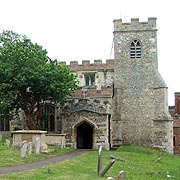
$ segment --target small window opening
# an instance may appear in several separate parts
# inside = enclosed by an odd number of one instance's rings
[[[87,73],[83,76],[85,76],[85,86],[89,87],[90,86],[95,86],[95,73]]]

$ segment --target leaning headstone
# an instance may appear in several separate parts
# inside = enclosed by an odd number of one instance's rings
[[[23,141],[22,147],[20,149],[20,155],[23,159],[24,158],[26,154],[27,148],[28,145],[26,141]]]
[[[10,144],[10,139],[6,139],[5,142],[6,149],[7,147],[9,150]]]
[[[35,144],[34,143],[35,149],[35,153],[37,156],[40,152],[40,138],[38,137],[36,137]]]
[[[116,180],[125,180],[126,175],[125,171],[120,171],[117,177],[116,176]]]
[[[28,153],[30,156],[32,152],[32,142],[29,142],[28,145],[28,149],[27,147]]]
[[[112,160],[111,160],[107,166],[106,166],[102,172],[100,172],[100,176],[102,176],[103,177],[106,173],[112,166],[115,162],[115,159],[114,159]]]

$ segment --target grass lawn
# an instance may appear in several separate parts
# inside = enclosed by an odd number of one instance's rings
[[[16,150],[11,149],[13,148],[7,149],[4,145],[5,141],[0,141],[0,167],[5,167],[17,165],[22,164],[28,163],[44,159],[57,155],[59,155],[67,153],[73,151],[73,149],[68,149],[66,148],[62,149],[58,147],[49,147],[56,150],[52,153],[48,154],[42,153],[39,155],[38,156],[33,153],[32,154],[31,156],[27,154],[25,158],[21,158],[20,155],[20,151],[16,149]],[[0,179],[1,180],[1,177]]]
[[[108,176],[116,177],[119,171],[124,170],[126,173],[126,180],[160,180],[173,179],[180,180],[180,158],[177,156],[168,154],[159,150],[155,149],[137,146],[132,145],[130,146],[124,146],[120,147],[117,151],[107,151],[103,150],[103,169],[110,161],[110,155],[113,155],[117,157],[120,157],[126,160],[125,162],[121,161],[116,161],[115,163],[104,177],[97,177],[97,168],[98,150],[88,151],[88,152],[76,158],[59,163],[49,165],[40,169],[21,172],[3,175],[0,175],[0,179],[5,180],[18,180],[22,179],[31,180],[106,180]],[[0,164],[2,167],[1,159]],[[167,177],[168,174],[171,178]]]

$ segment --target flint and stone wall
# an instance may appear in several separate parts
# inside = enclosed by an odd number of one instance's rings
[[[79,87],[84,87],[85,85],[85,74],[90,73],[94,73],[95,75],[95,86],[97,90],[101,90],[102,87],[111,87],[113,83],[114,77],[114,60],[112,59],[108,59],[107,58],[106,63],[103,63],[101,59],[97,60],[94,60],[94,63],[90,63],[90,60],[82,60],[82,64],[78,64],[78,61],[71,61],[69,66],[72,71],[76,73],[79,81]],[[60,62],[60,64],[67,64],[64,62]]]
[[[78,124],[86,122],[92,125],[93,123],[93,149],[98,149],[99,146],[102,146],[103,148],[108,150],[110,148],[109,146],[107,130],[107,116],[105,115],[102,116],[101,114],[84,111],[83,112],[81,111],[82,112],[77,112],[72,114],[68,116],[63,116],[63,133],[66,133],[66,142],[67,146],[69,145],[75,148],[77,148],[77,133],[76,129],[78,126]]]
[[[139,19],[131,19],[131,23],[122,23],[122,19],[114,21],[114,46],[115,50],[114,81],[114,94],[115,92],[114,101],[113,126],[113,141],[114,145],[123,144],[135,144],[159,147],[169,152],[173,152],[172,134],[173,135],[172,119],[168,112],[167,95],[167,87],[158,71],[157,51],[156,22],[156,18],[149,18],[147,22],[139,22]],[[133,40],[138,40],[141,45],[141,58],[130,58],[130,45]]]
[[[61,114],[62,130],[61,132],[66,134],[66,139],[67,145],[73,146],[73,147],[77,148],[77,129],[81,124],[86,123],[91,126],[92,126],[93,130],[93,149],[97,149],[101,145],[105,149],[110,149],[110,132],[109,132],[111,128],[110,123],[110,114],[112,114],[111,110],[112,102],[113,89],[114,73],[114,60],[110,59],[106,59],[106,63],[102,63],[102,60],[94,60],[94,63],[92,63],[88,60],[83,60],[81,65],[76,61],[71,61],[69,66],[72,71],[77,75],[79,82],[79,87],[72,95],[72,96],[67,99],[67,102],[63,108]],[[91,86],[86,86],[85,81],[85,74],[94,74],[94,84]],[[61,64],[66,64],[65,62],[61,62]]]

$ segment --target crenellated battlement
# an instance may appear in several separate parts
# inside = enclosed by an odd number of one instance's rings
[[[149,17],[147,22],[139,22],[139,18],[133,18],[132,17],[131,22],[127,23],[123,23],[122,20],[123,19],[118,19],[114,20],[114,32],[119,31],[123,31],[121,32],[128,31],[136,31],[140,30],[138,31],[151,30],[157,30],[156,27],[156,18],[154,17]]]
[[[70,63],[71,64],[67,65],[65,61],[61,61],[60,64],[66,65],[68,66],[72,69],[70,70],[77,71],[91,70],[104,69],[112,69],[113,71],[114,67],[114,59],[108,59],[107,58],[106,63],[103,63],[101,59],[96,59],[98,60],[94,60],[94,63],[90,63],[90,60],[82,60],[82,61],[81,65],[80,63],[77,62],[79,61],[70,61]]]

